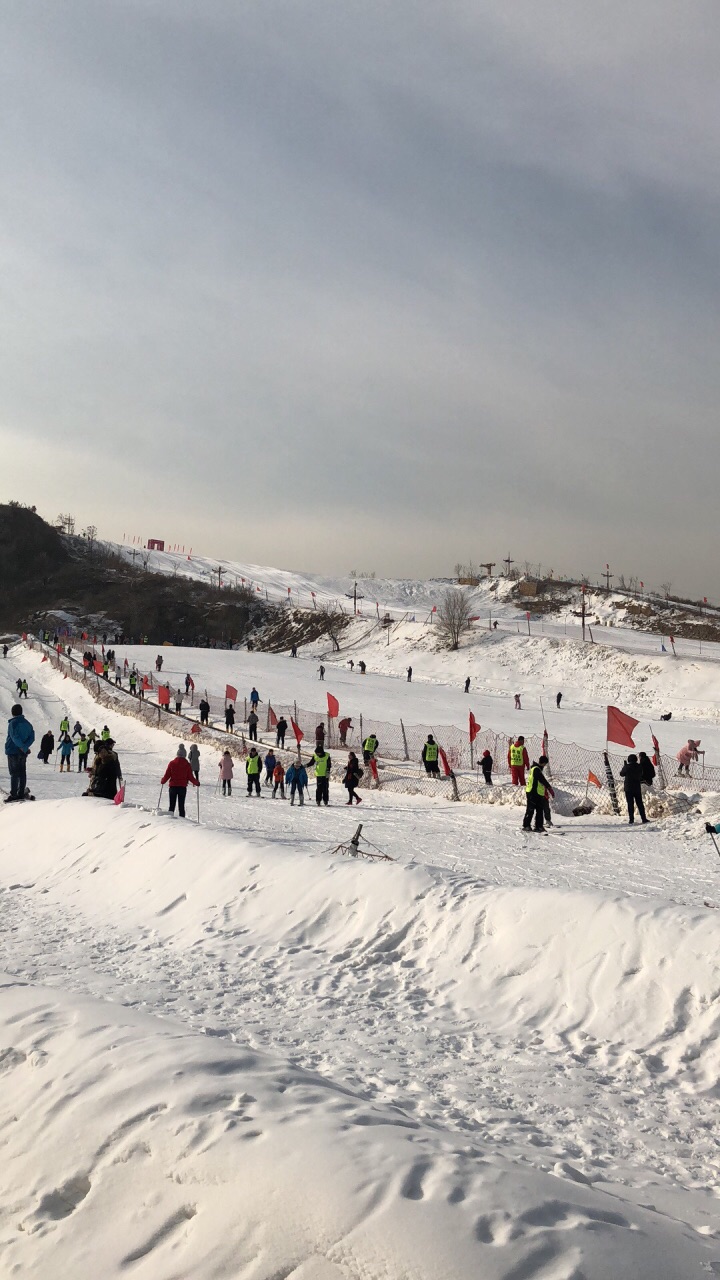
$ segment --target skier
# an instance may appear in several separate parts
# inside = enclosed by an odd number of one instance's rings
[[[522,710],[521,703],[521,696],[518,692],[514,696],[514,705],[516,710]]]
[[[296,792],[299,792],[299,802],[300,806],[304,806],[304,792],[307,786],[308,780],[308,776],[304,765],[299,761],[296,763],[291,763],[286,772],[285,778],[290,787],[290,804],[294,805]]]
[[[331,765],[331,758],[322,746],[317,746],[311,759],[306,765],[314,765],[316,784],[316,803],[318,807],[323,803],[326,807],[329,802],[329,781]]]
[[[699,757],[698,754],[699,740],[688,739],[687,745],[678,752],[676,758],[679,764],[678,775],[682,775],[684,767],[687,776],[689,776],[689,767],[691,762],[697,762]]]
[[[257,727],[259,718],[257,714],[253,709],[248,716],[247,722],[249,729],[249,740],[257,742]]]
[[[226,732],[230,733],[234,732],[235,712],[233,704],[231,703],[225,706],[225,720]]]
[[[438,762],[439,750],[438,746],[431,733],[427,739],[423,747],[421,757],[425,768],[426,774],[434,776],[439,776],[439,766]]]
[[[359,766],[359,762],[355,753],[351,751],[349,754],[344,776],[343,783],[348,792],[348,798],[347,805],[352,805],[354,799],[357,804],[361,803],[361,797],[357,794],[356,789],[364,772]]]
[[[20,697],[24,696],[27,701],[28,695],[28,683],[26,679],[22,679],[20,685]]]
[[[220,777],[222,784],[222,794],[230,796],[232,793],[232,781],[234,766],[232,758],[228,749],[226,747],[219,763]]]
[[[325,667],[321,664],[318,669],[320,681],[324,681],[325,673]]]
[[[265,776],[264,785],[269,786],[272,784],[274,770],[277,762],[277,760],[271,747],[264,758]]]
[[[379,743],[376,734],[372,733],[363,741],[363,755],[364,763],[369,763],[370,759],[375,755]]]
[[[648,788],[652,787],[656,773],[654,764],[644,751],[639,751],[639,763],[641,774],[641,780],[642,786]]]
[[[466,677],[464,685],[464,690],[465,694],[468,694],[470,689],[470,677]]]
[[[200,723],[202,725],[207,725],[209,717],[210,707],[206,697],[205,697],[199,701]]]
[[[407,671],[407,682],[411,682],[412,680],[412,666],[408,666]]]
[[[182,710],[183,696],[179,686],[176,691],[175,698],[175,711],[177,715],[180,715]]]
[[[283,715],[277,720],[276,731],[276,746],[280,747],[284,747],[285,743],[285,736],[288,726],[287,721]]]
[[[60,722],[60,734],[69,734],[69,720],[66,714]]]
[[[255,747],[250,749],[250,753],[246,762],[247,786],[247,793],[250,797],[254,788],[258,797],[260,796],[260,784],[261,760]]]
[[[353,659],[351,658],[348,662],[348,666],[350,667],[351,673],[354,671],[354,666],[355,664]]]
[[[529,756],[524,744],[525,740],[523,735],[519,735],[514,743],[511,742],[508,750],[507,761],[510,769],[512,785],[517,786],[525,786],[525,769],[529,767]]]
[[[532,825],[533,815],[535,819],[534,829],[538,832],[544,832],[543,819],[547,792],[554,797],[553,790],[543,773],[543,767],[548,764],[548,759],[545,755],[541,755],[538,760],[531,765],[525,789],[526,793],[526,811],[523,821],[523,829],[530,830]]]
[[[88,756],[90,744],[85,734],[81,734],[77,744],[78,758],[78,772],[87,771],[88,765]]]
[[[628,809],[628,824],[634,824],[634,810],[636,805],[642,824],[646,824],[648,820],[645,812],[641,788],[642,777],[641,768],[636,755],[631,753],[620,771],[620,775],[624,780],[624,787],[625,797]]]
[[[346,741],[348,732],[353,728],[352,721],[349,717],[345,717],[340,720],[338,725],[340,744],[343,747],[347,746]]]
[[[169,813],[173,815],[177,804],[179,818],[185,818],[185,802],[188,784],[196,787],[200,785],[194,775],[188,760],[185,745],[181,743],[177,750],[176,757],[170,761],[161,780],[161,784],[169,783]]]
[[[75,746],[75,744],[67,731],[60,739],[60,772],[64,772],[64,765],[68,765],[66,771],[70,773],[70,763],[72,751]]]
[[[285,770],[280,762],[276,762],[273,772],[273,781],[272,798],[275,798],[279,787],[280,791],[281,799],[285,800]]]
[[[485,749],[483,752],[480,763],[486,785],[491,786],[493,785],[492,780],[493,759],[489,750]]]
[[[194,775],[199,782],[200,758],[199,748],[196,743],[192,743],[188,753],[188,759]]]
[[[163,659],[162,655],[158,654],[155,661],[155,668],[158,673],[162,670],[163,663]]]
[[[257,707],[260,701],[259,696],[257,689],[253,687],[250,694],[250,698],[251,708],[253,711],[257,711]]]
[[[358,663],[361,675],[365,676],[366,672],[366,666],[365,662],[361,660]]]
[[[42,760],[44,764],[47,764],[49,757],[53,754],[55,747],[55,742],[53,732],[48,730],[43,736],[41,740],[38,758]]]
[[[560,709],[562,699],[563,695],[562,692],[558,692],[556,696],[556,705],[557,709]]]

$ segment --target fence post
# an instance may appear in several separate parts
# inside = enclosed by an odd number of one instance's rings
[[[452,801],[459,801],[460,797],[457,785],[456,774],[451,769],[449,776],[452,785],[452,789],[453,793],[451,797]]]
[[[160,727],[161,723],[161,708],[159,704],[158,705],[158,727]]]
[[[620,811],[615,784],[615,782],[610,763],[608,752],[606,750],[603,755],[607,782],[614,814],[620,816]]]
[[[406,733],[403,721],[400,718],[400,725],[402,733],[403,742],[404,750],[404,757],[405,761],[409,761],[409,754]]]

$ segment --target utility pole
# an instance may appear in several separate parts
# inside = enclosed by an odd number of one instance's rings
[[[606,563],[606,567],[605,571],[601,576],[605,577],[606,581],[606,587],[609,593],[610,587],[610,581],[614,576],[609,570],[609,564]]]
[[[485,568],[488,577],[492,576],[492,571],[494,567],[495,562],[482,562],[480,567]]]
[[[222,587],[222,575],[224,571],[222,566],[218,565],[216,572],[218,577],[218,590],[220,591]]]
[[[581,614],[582,626],[582,636],[583,642],[585,641],[586,619],[586,598],[585,593],[586,589],[584,585],[581,587],[582,595],[582,610]]]
[[[355,617],[357,613],[357,580],[354,581],[353,597],[354,613]]]
[[[510,573],[510,569],[514,562],[509,555],[503,560],[503,564],[505,567],[505,576],[509,577]]]

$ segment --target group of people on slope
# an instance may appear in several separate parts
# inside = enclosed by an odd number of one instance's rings
[[[100,738],[93,729],[86,736],[77,722],[71,736],[69,730],[69,721],[66,715],[61,722],[59,744],[62,772],[66,761],[69,773],[72,750],[78,749],[78,771],[88,774],[88,788],[83,794],[113,800],[123,779],[121,767],[109,729],[105,725]],[[5,749],[10,779],[10,793],[5,802],[15,802],[33,798],[27,785],[27,762],[35,737],[34,727],[24,715],[20,703],[12,707],[6,736]],[[46,765],[56,745],[52,731],[48,730],[41,740],[38,757]],[[88,757],[91,745],[93,749],[92,763],[88,766]]]

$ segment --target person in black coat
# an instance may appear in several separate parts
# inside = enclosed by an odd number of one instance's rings
[[[41,740],[38,756],[44,763],[47,763],[49,758],[53,754],[55,747],[55,742],[53,732],[47,731],[43,736]]]
[[[492,780],[493,758],[487,748],[483,753],[480,763],[486,785],[491,786],[493,785]]]
[[[354,752],[350,752],[343,780],[343,784],[346,788],[348,792],[348,799],[347,804],[352,805],[354,799],[357,804],[361,803],[361,797],[356,793],[356,789],[364,771],[360,766],[358,759]]]
[[[282,716],[277,720],[276,731],[276,745],[283,748],[285,744],[285,737],[288,725],[284,716]]]
[[[641,772],[641,780],[643,784],[652,787],[656,773],[655,767],[650,759],[644,751],[639,752],[639,764]]]
[[[622,768],[620,774],[624,781],[624,789],[628,812],[629,824],[634,824],[634,811],[636,806],[643,825],[648,821],[646,816],[641,792],[642,772],[640,764],[635,754],[630,754]]]

